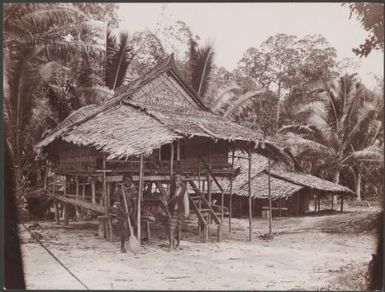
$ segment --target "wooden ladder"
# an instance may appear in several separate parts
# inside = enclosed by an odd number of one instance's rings
[[[203,234],[203,238],[204,242],[208,242],[209,228],[209,223],[208,216],[204,216],[209,214],[213,220],[217,225],[217,241],[220,242],[222,237],[222,225],[221,221],[217,215],[212,208],[210,204],[204,196],[193,180],[187,180],[190,185],[196,194],[188,194],[190,202],[194,210],[203,226],[204,231]]]

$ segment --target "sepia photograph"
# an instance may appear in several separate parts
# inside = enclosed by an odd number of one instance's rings
[[[37,290],[133,290],[364,291],[383,290],[384,124],[384,4],[380,2],[292,2],[206,3],[202,2],[116,3],[7,2],[3,4],[3,117],[4,289]]]

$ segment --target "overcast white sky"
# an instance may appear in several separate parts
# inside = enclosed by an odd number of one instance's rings
[[[358,71],[362,79],[368,87],[372,87],[374,83],[372,73],[383,76],[384,55],[382,51],[374,51],[366,58],[358,58],[351,50],[361,44],[367,35],[358,21],[353,17],[349,20],[349,8],[337,3],[167,3],[121,3],[118,15],[121,20],[120,28],[126,29],[131,33],[145,29],[154,30],[156,23],[166,16],[169,21],[183,20],[191,29],[193,33],[198,35],[202,40],[214,40],[215,53],[215,63],[230,70],[234,68],[244,52],[250,47],[257,47],[270,36],[280,33],[292,34],[302,37],[308,34],[321,34],[328,40],[331,45],[337,49],[337,56],[338,60],[349,56],[359,63],[360,67]]]

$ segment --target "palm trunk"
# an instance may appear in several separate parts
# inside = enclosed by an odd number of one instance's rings
[[[338,183],[337,184],[339,183],[339,179],[340,175],[339,170],[337,170],[334,175],[334,183]],[[332,197],[332,210],[334,205],[335,207],[337,204],[337,198],[335,194],[333,194]]]
[[[357,201],[361,201],[361,181],[362,175],[359,167],[358,166],[357,173],[356,190],[357,197],[356,199]]]
[[[277,108],[276,123],[276,129],[278,132],[279,127],[280,111],[280,104],[281,100],[280,102],[281,94],[281,81],[279,81],[278,86],[277,94],[278,98]]]

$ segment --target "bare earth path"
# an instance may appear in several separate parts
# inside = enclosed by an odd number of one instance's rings
[[[119,253],[119,242],[108,242],[97,237],[96,223],[71,223],[69,228],[53,226],[53,222],[40,222],[44,229],[39,231],[44,237],[43,241],[58,258],[91,289],[178,289],[273,290],[360,290],[360,281],[373,252],[375,252],[376,238],[374,233],[329,233],[323,232],[333,222],[346,222],[358,216],[366,217],[371,211],[299,218],[273,218],[273,232],[277,233],[272,241],[261,240],[258,236],[267,232],[267,221],[255,218],[253,234],[256,236],[252,242],[247,242],[248,230],[248,222],[244,219],[234,219],[232,235],[228,233],[227,223],[225,224],[224,241],[219,243],[213,241],[207,244],[200,243],[195,233],[196,226],[190,226],[181,243],[182,249],[170,253],[166,247],[167,241],[162,227],[153,228],[154,238],[142,248],[141,253],[135,256],[131,253],[123,254]],[[28,233],[20,227],[23,240],[22,248],[27,285],[27,289],[83,289],[38,243],[28,243]],[[212,237],[214,241],[214,228]]]

